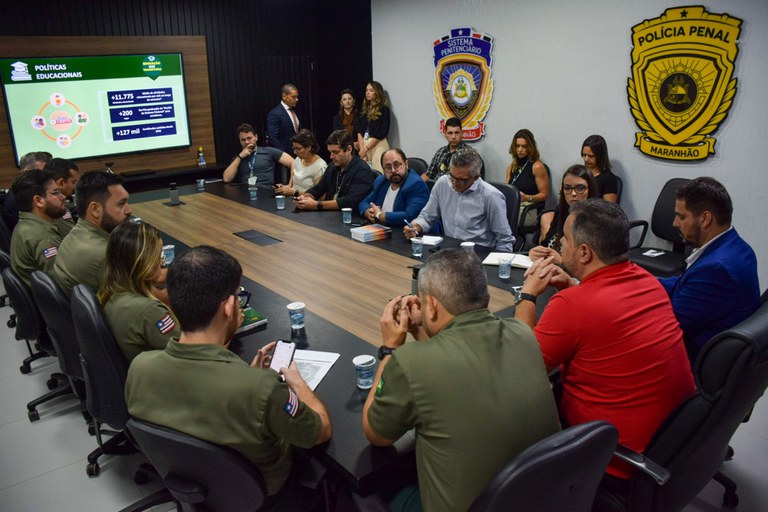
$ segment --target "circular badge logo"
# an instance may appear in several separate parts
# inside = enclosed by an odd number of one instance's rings
[[[696,83],[694,79],[686,73],[672,73],[662,83],[659,89],[661,104],[667,110],[674,113],[680,113],[685,111],[695,105],[698,91]]]

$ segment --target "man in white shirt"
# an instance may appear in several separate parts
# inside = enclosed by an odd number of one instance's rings
[[[439,178],[432,190],[427,204],[409,228],[404,226],[404,235],[409,239],[429,231],[439,218],[442,222],[443,230],[447,236],[502,251],[512,252],[514,240],[507,218],[506,202],[502,193],[480,177],[481,159],[478,153],[470,148],[457,149],[452,158],[449,173]]]

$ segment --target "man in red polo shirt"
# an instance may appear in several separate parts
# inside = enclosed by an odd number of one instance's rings
[[[539,342],[547,368],[561,367],[563,392],[559,407],[562,420],[569,425],[599,419],[609,421],[618,428],[621,443],[641,453],[659,425],[678,404],[694,392],[694,384],[680,328],[668,297],[658,280],[644,270],[629,262],[629,222],[620,207],[603,200],[588,200],[572,206],[565,224],[562,245],[563,268],[553,265],[551,257],[537,262],[528,272],[517,304],[515,317],[531,326]],[[536,323],[535,299],[549,284],[559,290],[549,302],[540,320]],[[608,467],[609,478],[627,479],[630,475],[629,468],[615,460]]]

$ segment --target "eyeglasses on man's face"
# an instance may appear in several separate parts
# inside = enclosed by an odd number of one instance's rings
[[[392,171],[393,169],[397,171],[399,171],[404,167],[404,163],[399,161],[396,161],[391,164],[388,164],[384,165],[384,169],[388,171]]]
[[[451,173],[449,173],[449,176],[452,182],[455,184],[463,186],[467,185],[471,183],[475,180],[475,177],[461,178],[459,178],[455,176]]]

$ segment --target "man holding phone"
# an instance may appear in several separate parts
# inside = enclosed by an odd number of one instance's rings
[[[424,510],[465,511],[508,461],[535,442],[559,430],[559,420],[540,350],[531,330],[520,322],[510,318],[495,318],[488,309],[489,297],[486,275],[479,258],[460,249],[446,249],[432,255],[420,270],[418,280],[419,295],[394,298],[386,307],[381,319],[382,345],[379,351],[380,365],[363,410],[363,426],[367,439],[376,446],[389,446],[409,429],[415,428],[418,486],[404,488],[391,504],[391,510],[406,509],[420,503]],[[418,341],[405,344],[409,331]]]
[[[223,181],[227,183],[248,183],[249,177],[254,176],[258,185],[272,186],[276,183],[282,183],[286,182],[282,175],[282,168],[278,164],[290,169],[293,163],[293,158],[288,154],[278,149],[271,147],[261,147],[257,145],[258,137],[254,129],[250,124],[244,123],[237,128],[238,138],[242,149],[223,172]]]
[[[275,342],[260,349],[250,366],[225,348],[243,319],[237,296],[242,272],[240,264],[230,255],[214,247],[200,246],[191,250],[170,264],[167,281],[171,306],[181,326],[181,337],[168,342],[165,350],[146,352],[136,357],[130,366],[126,386],[126,397],[129,413],[136,418],[184,432],[195,437],[236,449],[257,466],[263,476],[270,496],[276,494],[287,481],[292,465],[292,444],[307,449],[330,439],[331,429],[328,411],[302,379],[294,361],[279,370],[286,382],[281,382],[274,371],[267,368]]]

